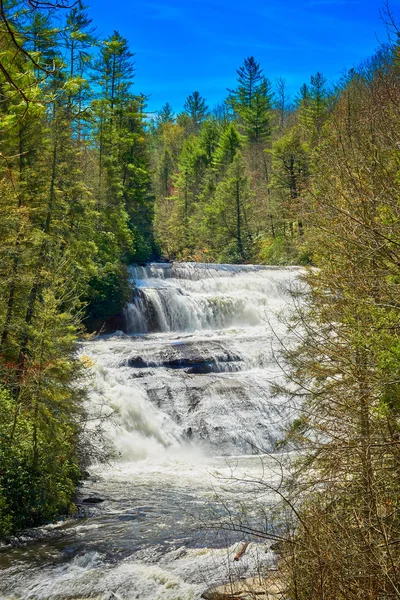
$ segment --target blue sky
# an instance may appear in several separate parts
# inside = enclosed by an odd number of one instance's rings
[[[236,71],[245,58],[252,55],[257,59],[272,82],[278,77],[285,78],[290,92],[294,95],[302,83],[309,80],[310,75],[320,71],[331,81],[337,80],[346,68],[351,68],[372,54],[381,42],[386,42],[386,30],[380,18],[381,0],[147,0],[88,0],[90,14],[99,34],[106,36],[116,29],[129,40],[132,51],[136,53],[136,69],[135,92],[150,94],[149,111],[156,111],[168,100],[176,111],[181,111],[186,96],[197,89],[206,98],[210,107],[222,101],[226,94],[226,88],[235,86]],[[391,0],[391,9],[400,21],[400,0]]]

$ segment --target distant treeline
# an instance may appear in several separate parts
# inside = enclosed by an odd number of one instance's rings
[[[187,97],[183,111],[176,116],[168,102],[149,125],[155,199],[155,236],[163,254],[172,259],[236,263],[247,262],[274,264],[309,264],[310,256],[303,237],[309,224],[306,212],[306,195],[311,176],[311,165],[313,153],[323,137],[323,129],[340,88],[328,89],[327,82],[321,73],[312,76],[309,83],[302,86],[297,97],[290,101],[284,79],[271,83],[254,57],[248,57],[237,71],[237,87],[228,91],[226,101],[211,110],[197,90]]]

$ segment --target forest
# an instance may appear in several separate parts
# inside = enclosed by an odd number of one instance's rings
[[[235,88],[224,91],[225,101],[212,108],[198,90],[189,90],[184,106],[177,110],[167,100],[156,114],[147,112],[148,95],[135,89],[134,50],[117,30],[101,40],[82,3],[0,0],[0,538],[76,511],[76,488],[94,451],[84,437],[87,421],[84,401],[90,381],[90,362],[76,352],[77,342],[105,329],[129,299],[128,265],[154,260],[303,266],[307,291],[288,327],[298,336],[298,347],[286,350],[287,384],[276,391],[301,401],[300,415],[288,429],[282,445],[302,450],[286,486],[280,522],[286,523],[277,552],[287,597],[296,600],[367,600],[400,598],[400,267],[400,32],[389,12],[390,41],[333,85],[320,73],[311,74],[294,99],[289,96],[284,78],[272,82],[255,57],[249,55],[237,69]]]

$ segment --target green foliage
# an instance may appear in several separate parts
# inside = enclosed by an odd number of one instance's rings
[[[280,82],[280,98],[278,112],[274,110],[272,89],[259,64],[251,56],[238,71],[238,86],[230,94],[224,105],[207,114],[204,101],[196,92],[187,99],[184,112],[174,121],[170,105],[164,107],[150,129],[154,171],[153,186],[155,197],[155,228],[157,242],[163,255],[172,259],[184,260],[275,263],[280,264],[306,264],[310,262],[311,251],[305,247],[305,233],[307,229],[307,196],[317,127],[326,117],[327,100],[322,75],[312,78],[311,92],[303,88],[304,104],[309,96],[314,108],[310,113],[313,119],[306,134],[300,118],[305,107],[290,108],[285,98],[284,82]],[[240,162],[241,176],[232,174]],[[239,202],[235,201],[237,183],[239,187]]]
[[[220,137],[213,156],[213,162],[216,169],[222,170],[231,164],[235,157],[238,151],[244,143],[244,139],[239,132],[234,124],[230,123],[222,133]]]
[[[290,368],[286,386],[279,388],[301,406],[301,427],[290,427],[288,441],[300,442],[302,451],[285,492],[293,499],[296,511],[282,549],[282,564],[287,581],[286,595],[301,600],[350,600],[388,598],[396,595],[399,584],[400,553],[398,548],[399,514],[399,466],[397,452],[400,431],[399,376],[399,295],[398,276],[400,237],[400,194],[398,172],[398,149],[393,142],[399,135],[397,108],[400,91],[397,67],[390,57],[385,63],[381,58],[347,78],[337,92],[336,101],[328,114],[323,79],[317,76],[301,102],[301,129],[311,153],[307,200],[308,240],[317,269],[310,269],[304,277],[308,292],[292,320],[293,331],[301,330],[298,347],[285,352]]]
[[[167,102],[157,114],[156,121],[159,126],[164,124],[166,123],[170,123],[174,122],[175,116],[174,112],[171,105]]]
[[[345,482],[346,493],[338,486],[330,496],[334,510],[315,496],[304,505],[304,517],[330,515],[349,518],[349,507],[372,511],[371,494],[365,484],[376,470],[394,472],[396,457],[386,450],[374,455],[372,448],[397,448],[399,432],[399,344],[398,340],[399,152],[393,140],[398,138],[398,45],[358,72],[352,71],[337,89],[335,103],[320,72],[313,76],[290,108],[282,81],[278,82],[278,101],[258,62],[250,56],[238,70],[237,85],[223,104],[211,111],[197,90],[187,97],[183,111],[177,115],[167,102],[153,121],[146,118],[146,96],[133,93],[134,64],[127,40],[116,31],[105,40],[96,41],[91,22],[79,3],[57,21],[45,9],[11,14],[16,3],[6,3],[15,33],[14,40],[1,20],[0,127],[0,420],[0,537],[74,510],[73,497],[79,474],[79,438],[84,390],[81,380],[85,368],[75,357],[76,342],[84,327],[98,331],[109,318],[120,314],[130,294],[126,264],[160,256],[183,260],[307,265],[315,261],[320,270],[309,275],[312,302],[304,346],[292,355],[292,378],[306,384],[311,417],[294,424],[287,437],[307,447],[313,442],[308,430],[314,428],[330,452],[329,427],[335,440],[343,439],[358,451],[347,459],[353,476]],[[340,460],[330,462],[318,453],[306,459],[326,479],[326,464],[335,464],[333,482],[341,481]],[[376,488],[392,497],[399,491],[380,476]],[[380,506],[370,527],[375,536],[385,507]],[[343,425],[338,407],[343,405],[351,436]],[[356,553],[350,544],[342,562]],[[361,560],[353,572],[368,570]],[[312,600],[309,590],[306,577],[303,593]],[[319,338],[307,337],[318,326]],[[388,542],[383,535],[376,552]],[[321,566],[312,562],[309,572]],[[300,559],[307,565],[307,552]]]
[[[101,328],[108,317],[120,314],[129,299],[131,293],[126,267],[117,263],[115,264],[107,263],[104,268],[98,271],[95,277],[89,281],[89,292],[86,300],[87,304],[86,310],[87,316],[85,320],[86,327],[91,331]]]
[[[271,187],[278,189],[289,194],[292,199],[297,198],[305,188],[309,172],[309,146],[302,140],[300,132],[297,127],[293,127],[273,143],[270,151],[272,158],[272,168]]]
[[[226,258],[227,262],[243,262],[249,255],[251,240],[248,224],[250,207],[251,193],[242,155],[238,151],[234,156],[226,172],[217,185],[212,202],[207,203],[205,209],[207,219],[214,232],[213,245],[216,253],[223,251],[219,256]]]
[[[283,235],[279,235],[274,238],[269,237],[265,238],[261,237],[257,239],[256,243],[257,251],[257,256],[260,263],[270,265],[307,265],[311,264],[311,260],[310,255],[306,248],[302,248],[298,243],[297,238],[291,238]]]
[[[60,514],[69,514],[75,510],[72,500],[80,475],[78,460],[75,450],[76,442],[76,431],[70,426],[61,430],[50,411],[46,411],[46,426],[38,432],[37,447],[32,442],[32,438],[35,434],[37,415],[36,410],[26,404],[19,406],[5,389],[0,390],[0,537],[39,523],[53,520]]]
[[[305,86],[302,87],[301,94],[299,101],[299,121],[302,126],[306,136],[314,142],[318,140],[321,134],[323,126],[328,116],[329,103],[329,99],[326,87],[326,80],[321,73],[318,73],[310,78],[311,83],[309,87]]]
[[[76,357],[76,340],[84,333],[81,320],[93,329],[121,311],[128,298],[129,291],[126,261],[148,259],[156,251],[152,233],[153,197],[151,190],[148,140],[146,135],[143,97],[131,94],[133,72],[132,59],[126,40],[116,32],[101,44],[97,62],[93,63],[91,53],[96,51],[90,20],[78,5],[67,13],[61,27],[56,27],[48,10],[9,14],[16,37],[12,37],[1,19],[2,69],[0,76],[0,141],[2,149],[0,168],[0,373],[0,536],[74,512],[73,498],[80,475],[81,452],[79,438],[85,418],[83,409],[85,364]],[[22,44],[26,53],[16,49],[16,43]],[[43,75],[42,67],[48,68],[47,77]],[[95,88],[90,79],[95,71]]]

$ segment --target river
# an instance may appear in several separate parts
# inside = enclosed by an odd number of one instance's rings
[[[263,530],[274,501],[268,485],[276,485],[281,475],[279,456],[273,453],[276,441],[282,436],[282,426],[293,418],[293,407],[271,393],[271,384],[282,377],[282,366],[278,358],[281,342],[288,343],[286,331],[277,314],[290,309],[290,289],[295,285],[298,269],[247,266],[183,264],[176,263],[131,267],[132,299],[125,312],[126,330],[82,344],[79,351],[93,364],[88,410],[92,416],[87,434],[96,440],[99,426],[119,458],[108,464],[93,464],[79,492],[81,517],[25,532],[14,545],[0,549],[0,599],[50,600],[96,598],[103,600],[199,600],[203,591],[211,585],[255,574],[274,559],[268,544],[237,530],[238,526]],[[247,551],[239,561],[232,560],[242,541],[252,541]]]

